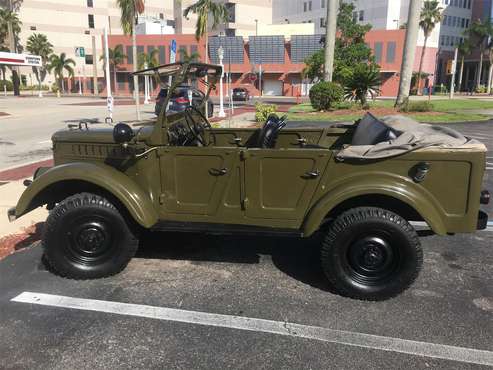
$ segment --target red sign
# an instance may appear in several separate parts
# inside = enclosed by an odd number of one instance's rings
[[[251,73],[249,79],[250,77],[250,81],[255,82],[257,79],[257,75],[255,73]]]

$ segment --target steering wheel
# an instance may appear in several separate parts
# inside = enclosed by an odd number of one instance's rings
[[[212,142],[206,140],[204,136],[204,131],[207,129],[213,129],[208,120],[202,112],[194,106],[190,105],[184,110],[185,120],[187,125],[190,133],[202,146],[209,146]],[[196,121],[193,116],[194,112],[198,114],[200,118],[200,121]]]

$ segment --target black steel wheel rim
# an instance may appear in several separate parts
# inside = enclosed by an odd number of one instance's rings
[[[116,244],[116,236],[114,228],[110,221],[104,217],[92,215],[90,216],[84,216],[73,219],[68,225],[66,235],[66,242],[69,259],[75,263],[88,266],[92,266],[104,262],[112,253]]]
[[[373,286],[381,284],[389,280],[396,272],[400,264],[400,256],[395,241],[391,236],[384,232],[376,232],[354,238],[348,243],[346,257],[346,270],[352,280],[360,285]]]

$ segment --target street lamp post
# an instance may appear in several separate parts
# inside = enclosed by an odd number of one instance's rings
[[[226,116],[224,109],[223,85],[224,71],[223,59],[224,57],[224,50],[222,46],[220,46],[218,50],[219,63],[221,67],[221,72],[219,92],[220,96],[220,106],[218,116],[222,118]]]
[[[144,76],[144,104],[147,105],[149,104],[149,82],[147,74],[145,75]],[[144,64],[144,69],[147,69],[148,67],[147,63]]]

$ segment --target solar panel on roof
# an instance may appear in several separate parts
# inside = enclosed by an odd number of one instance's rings
[[[310,56],[317,51],[323,48],[323,45],[320,41],[323,35],[292,35],[291,38],[291,59],[293,63],[303,63],[306,58]]]
[[[235,64],[244,64],[244,44],[242,36],[229,37],[219,36],[217,37],[209,37],[209,56],[211,63],[215,64],[219,64],[218,50],[221,45],[225,53],[224,54],[223,63],[226,64],[230,63]]]
[[[283,36],[249,36],[249,54],[251,62],[257,64],[284,64],[284,53],[285,41]]]

